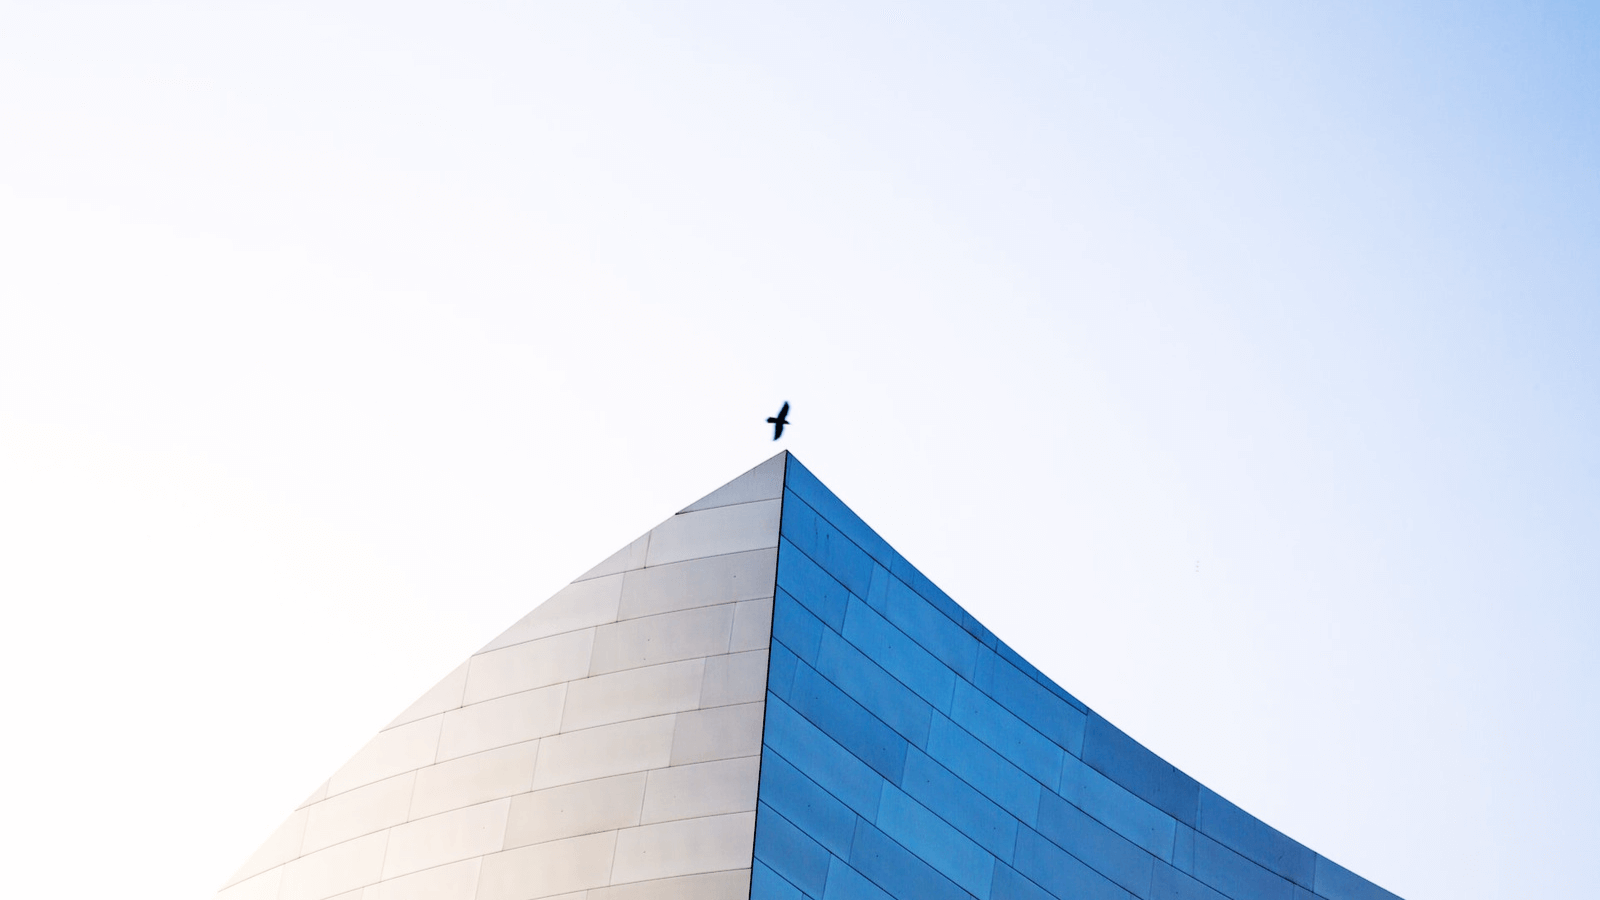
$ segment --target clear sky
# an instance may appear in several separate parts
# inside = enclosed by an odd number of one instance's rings
[[[0,2],[0,700],[6,707],[4,853],[7,896],[207,897],[312,789],[418,693],[563,583],[695,498],[786,447],[963,605],[1072,692],[1179,767],[1312,848],[1413,900],[1590,895],[1600,793],[1600,703],[1600,10],[1593,3],[1507,3],[62,3]],[[787,398],[794,425],[778,446],[762,421]]]

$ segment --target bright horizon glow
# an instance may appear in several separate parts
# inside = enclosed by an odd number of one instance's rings
[[[232,9],[178,2],[136,7],[7,4],[0,29],[0,590],[10,621],[0,646],[11,733],[10,893],[207,898],[299,801],[414,697],[525,611],[664,517],[785,448],[956,600],[1059,683],[1163,757],[1296,840],[1408,899],[1581,895],[1595,827],[1600,502],[1600,15],[1582,4],[1372,4],[1352,9],[891,5],[585,4],[282,4]],[[792,422],[777,445],[764,421],[787,398]]]

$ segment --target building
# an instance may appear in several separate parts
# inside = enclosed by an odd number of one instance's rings
[[[1394,896],[1260,822],[1141,746],[1033,668],[917,571],[789,454],[781,453],[676,514],[588,572],[498,636],[415,702],[305,801],[218,894],[219,900],[963,900],[1378,900]]]

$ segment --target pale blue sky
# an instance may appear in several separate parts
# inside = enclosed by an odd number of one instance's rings
[[[15,3],[0,2],[0,592],[12,623],[0,633],[14,791],[4,828],[10,894],[205,898],[335,766],[413,697],[544,596],[667,515],[776,451],[762,422],[785,398],[795,404],[786,446],[938,584],[1061,683],[1160,754],[1283,831],[1409,899],[1586,895],[1595,843],[1600,482],[1600,8],[1582,3],[1243,4]]]

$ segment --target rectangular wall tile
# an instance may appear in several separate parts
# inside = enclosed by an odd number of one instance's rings
[[[787,698],[792,688],[794,675],[800,661],[790,649],[776,639],[772,644],[767,683],[768,692],[781,698]]]
[[[858,820],[849,863],[852,867],[892,896],[914,898],[921,900],[968,900],[969,894],[927,863],[864,820]]]
[[[1004,863],[997,866],[994,882],[991,888],[991,900],[1059,900],[1054,896]]]
[[[969,681],[973,680],[979,644],[971,634],[898,579],[894,579],[888,585],[886,618],[896,627],[910,636],[958,675]]]
[[[1294,888],[1290,882],[1204,836],[1197,833],[1195,840],[1195,853],[1194,874],[1195,879],[1236,900],[1294,900]]]
[[[1072,754],[1081,755],[1086,718],[1084,714],[1026,674],[985,647],[980,652],[979,676],[975,684],[986,694]]]
[[[800,890],[757,859],[752,867],[749,900],[804,900],[805,896]]]
[[[835,856],[848,857],[855,824],[856,813],[812,779],[775,753],[768,752],[761,758],[759,799]]]
[[[994,871],[995,859],[989,852],[938,816],[891,785],[885,784],[876,824],[879,830],[951,880],[979,898],[987,898]]]
[[[826,888],[821,900],[897,900],[871,882],[841,859],[836,857],[830,860]]]
[[[789,705],[862,761],[893,783],[899,784],[908,742],[808,666],[800,664],[797,668]]]
[[[772,631],[773,609],[773,598],[762,599],[743,601],[737,604],[732,635],[730,640],[729,651],[734,652],[763,649],[769,645]]]
[[[820,899],[825,886],[830,856],[827,850],[792,823],[763,803],[758,808],[758,818],[754,849],[754,858],[788,883],[793,884],[808,897]]]
[[[681,511],[689,512],[718,507],[775,499],[781,496],[789,453],[785,451],[777,454]]]
[[[759,599],[771,598],[775,586],[777,552],[775,547],[650,567],[627,573],[624,581],[618,618],[624,620],[686,609]]]
[[[1187,825],[1195,826],[1199,792],[1198,783],[1097,715],[1091,715],[1087,722],[1083,754],[1084,761],[1118,784]]]
[[[586,628],[478,654],[470,659],[464,698],[467,705],[495,698],[585,677],[588,673],[595,628]]]
[[[340,794],[308,808],[304,840],[299,853],[310,853],[346,840],[375,832],[401,823],[407,820],[416,772],[409,772]]]
[[[1039,782],[947,718],[936,716],[931,725],[927,754],[1026,824],[1034,824],[1042,787]]]
[[[784,536],[853,594],[862,598],[867,594],[874,562],[869,555],[846,537],[830,523],[818,516],[812,508],[791,492],[786,494],[783,512],[782,532]]]
[[[618,833],[615,863],[610,882],[617,884],[691,874],[738,869],[747,866],[752,857],[755,812],[667,822],[624,830]]]
[[[881,564],[887,566],[892,558],[897,556],[885,541],[795,459],[790,456],[784,486],[803,500],[814,510],[842,532]]]
[[[474,900],[481,862],[481,858],[474,858],[413,873],[366,887],[359,900]]]
[[[948,618],[961,626],[972,622],[971,616],[923,573],[897,554],[890,564],[891,573]]]
[[[1019,832],[1015,866],[1017,871],[1055,896],[1077,900],[1128,900],[1134,895],[1111,881],[1080,860],[1060,848],[1031,829],[1024,828]]]
[[[844,614],[850,595],[846,587],[830,575],[792,543],[785,539],[780,542],[777,587],[786,592],[807,608],[822,622],[836,631],[842,628]]]
[[[646,556],[646,566],[657,566],[689,559],[721,555],[773,547],[777,541],[781,500],[773,499],[679,514],[661,524],[653,531]]]
[[[1004,862],[1012,861],[1018,827],[1017,818],[984,796],[976,789],[925,754],[914,749],[908,753],[902,788],[912,798],[948,822]]]
[[[957,681],[951,709],[951,720],[1050,788],[1054,788],[1063,765],[1064,749],[1044,736],[965,681]]]
[[[989,648],[994,650],[999,656],[1081,712],[1088,713],[1088,708],[1045,675],[1008,645],[998,641]]]
[[[641,822],[645,825],[674,820],[755,811],[760,756],[751,756],[654,770],[649,773]]]
[[[667,766],[672,752],[674,716],[663,716],[609,725],[553,736],[541,742],[533,786],[537,789]]]
[[[726,605],[686,610],[614,623],[597,629],[589,674],[598,675],[639,667],[728,653],[736,605]]]
[[[751,703],[678,713],[676,731],[672,738],[670,765],[678,765],[722,759],[758,755],[761,747],[764,703]]]
[[[1243,856],[1279,875],[1306,887],[1311,887],[1315,872],[1315,853],[1245,812],[1231,802],[1201,786],[1197,830]]]
[[[1149,900],[1233,900],[1169,866],[1158,865],[1155,870],[1150,891]]]
[[[438,750],[438,759],[445,760],[516,743],[520,743],[556,733],[559,728],[567,687],[566,683],[547,687],[473,704],[445,714]]]
[[[933,710],[927,702],[885,671],[842,637],[828,630],[823,637],[814,668],[848,695],[859,700],[865,708],[915,746],[925,747]]]
[[[798,658],[814,666],[823,633],[828,628],[811,610],[801,604],[781,588],[775,600],[773,631],[773,641],[786,647]]]
[[[389,832],[379,832],[374,834],[337,844],[288,863],[284,868],[278,900],[321,900],[380,880]]]
[[[1156,858],[1056,795],[1047,792],[1042,799],[1036,829],[1041,835],[1125,889],[1141,896],[1148,888]]]
[[[439,814],[398,826],[390,831],[388,851],[383,870],[384,877],[389,878],[498,851],[502,846],[510,803],[508,798]]]
[[[1087,764],[1069,755],[1064,760],[1059,793],[1066,800],[1158,858],[1171,861],[1175,829],[1181,828],[1172,817],[1151,805]]]
[[[567,694],[560,730],[566,732],[607,724],[696,709],[699,704],[705,665],[704,659],[697,659],[627,670],[574,681],[567,686]]]
[[[723,706],[761,701],[765,695],[769,657],[768,649],[755,650],[707,658],[705,673],[699,704],[701,708]]]
[[[766,707],[765,745],[868,820],[875,819],[881,792],[881,776],[784,702],[769,695]]]
[[[574,580],[575,583],[611,575],[618,575],[644,566],[650,535],[646,533]]]
[[[883,564],[875,564],[869,582],[868,592],[862,599],[875,611],[882,615],[886,615],[888,607],[888,591],[890,582],[895,580],[893,574]]]
[[[851,600],[842,635],[852,644],[941,712],[949,713],[957,677],[951,670],[907,635],[859,600]]]
[[[513,797],[505,835],[506,849],[587,834],[638,826],[647,778],[645,771],[545,789]]]
[[[483,861],[475,900],[535,900],[606,885],[609,879],[618,832],[611,831],[512,849],[486,856]]]
[[[531,789],[538,744],[537,740],[494,749],[440,763],[419,771],[410,804],[410,818],[415,819],[522,793]]]
[[[1194,871],[1195,844],[1196,832],[1192,829],[1185,825],[1177,824],[1175,832],[1171,862],[1174,868],[1186,874],[1193,875]]]

